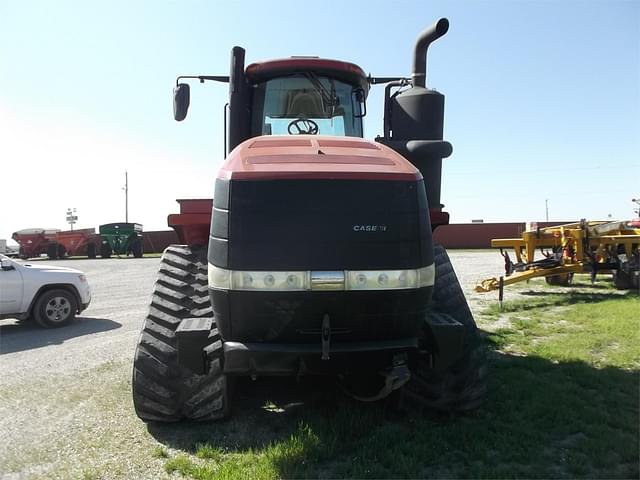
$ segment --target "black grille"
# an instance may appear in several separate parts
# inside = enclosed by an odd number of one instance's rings
[[[216,182],[216,195],[228,196],[228,214],[224,209],[225,203],[216,201],[208,260],[216,266],[236,270],[334,270],[418,268],[432,264],[431,231],[423,181],[309,180],[233,181],[223,187],[222,181]]]

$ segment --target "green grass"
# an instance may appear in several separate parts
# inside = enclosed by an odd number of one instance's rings
[[[511,322],[512,326],[495,330],[489,339],[497,346],[505,349],[518,348],[528,355],[538,356],[556,362],[584,361],[597,368],[618,367],[625,369],[640,369],[640,331],[639,327],[640,309],[640,297],[631,294],[595,303],[598,295],[587,297],[574,293],[570,293],[563,295],[547,295],[544,301],[551,305],[558,306],[567,302],[575,306],[559,310],[536,312],[532,317],[525,319],[516,318]],[[529,307],[519,302],[514,304],[507,303],[503,307],[503,312],[517,312],[524,311]],[[487,315],[494,317],[499,314],[493,306]]]
[[[156,446],[153,451],[152,456],[155,458],[168,458],[169,454],[165,448],[161,446]]]
[[[283,407],[269,410],[243,405],[242,395],[230,421],[216,423],[161,426],[149,430],[158,440],[181,452],[166,461],[165,471],[194,479],[275,478],[395,478],[451,477],[460,478],[639,478],[639,464],[640,296],[590,291],[538,295],[534,291],[526,301],[505,302],[502,311],[491,305],[477,319],[487,332],[490,366],[489,394],[484,406],[473,414],[462,416],[433,416],[409,409],[398,411],[389,404],[360,404],[327,389],[317,388],[304,393],[305,406],[287,406],[287,393],[276,392],[281,384],[270,378],[259,388],[245,387],[244,395],[254,401]]]

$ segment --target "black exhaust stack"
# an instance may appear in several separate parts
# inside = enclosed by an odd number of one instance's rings
[[[431,43],[438,39],[446,34],[449,28],[449,21],[445,18],[441,18],[438,22],[426,29],[419,35],[414,48],[414,53],[412,71],[411,75],[413,86],[426,88],[426,66],[428,49]]]
[[[447,33],[450,24],[446,18],[442,18],[418,36],[414,49],[411,88],[392,95],[389,87],[386,91],[385,102],[384,137],[377,140],[395,150],[414,164],[420,171],[424,178],[430,210],[441,211],[443,206],[440,202],[442,159],[452,154],[452,144],[443,140],[444,106],[444,95],[436,91],[426,88],[426,71],[427,61],[426,54],[430,44]]]
[[[249,122],[248,87],[245,75],[245,50],[241,47],[236,46],[232,48],[231,55],[229,83],[229,152],[249,137]]]

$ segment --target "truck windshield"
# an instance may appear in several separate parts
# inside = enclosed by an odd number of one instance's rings
[[[298,134],[300,130],[289,126],[297,120],[310,120],[317,125],[317,134],[322,135],[362,137],[362,118],[358,117],[361,113],[357,87],[335,79],[310,73],[305,73],[272,79],[256,85],[253,93],[253,102],[252,135],[283,135]]]

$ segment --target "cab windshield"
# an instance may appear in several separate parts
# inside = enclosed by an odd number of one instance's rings
[[[364,99],[360,88],[335,79],[308,72],[285,77],[275,78],[254,86],[253,103],[252,135],[294,135],[307,133],[321,135],[362,137],[361,103]]]

